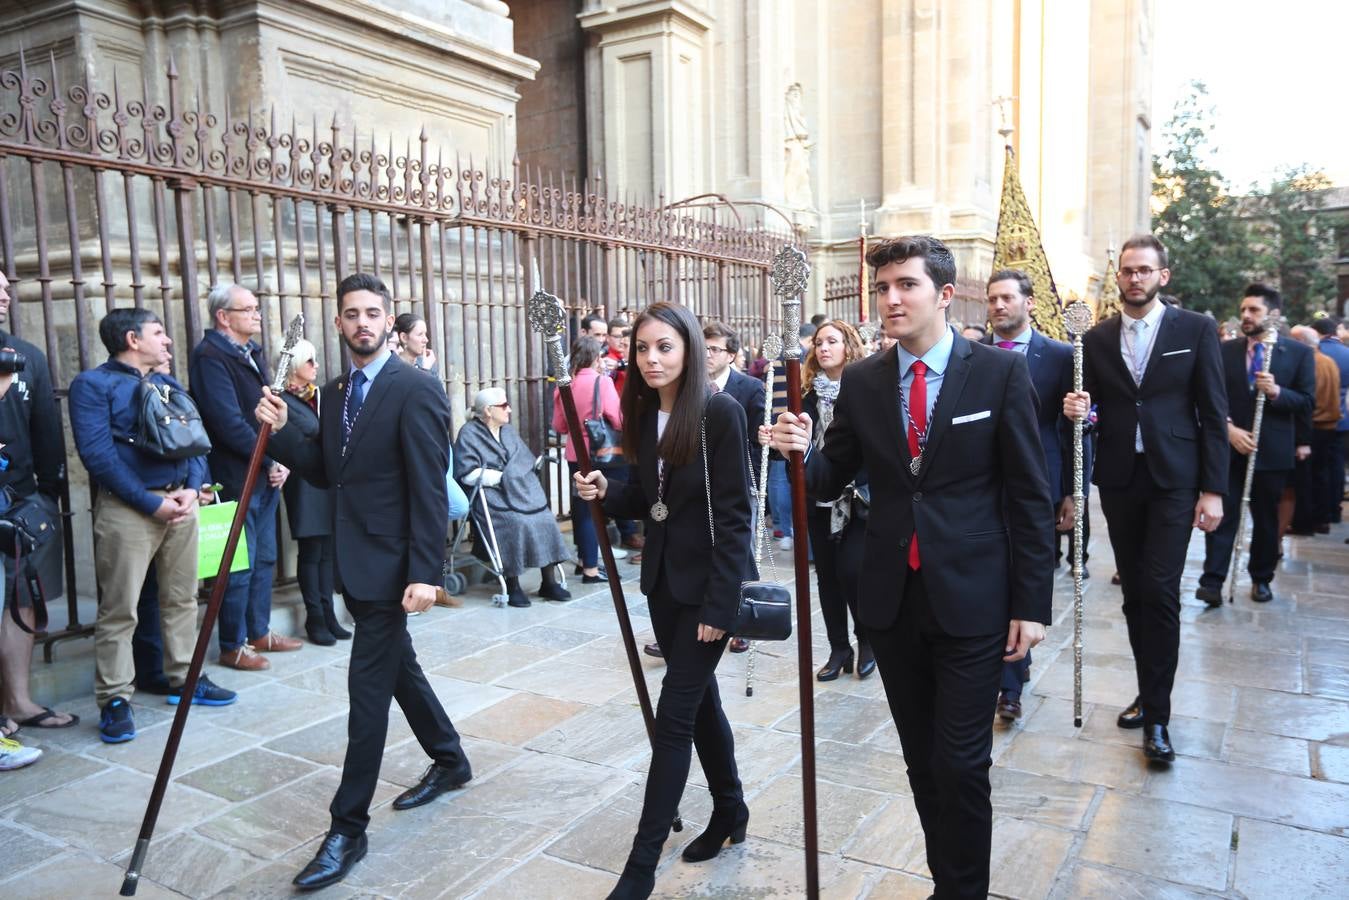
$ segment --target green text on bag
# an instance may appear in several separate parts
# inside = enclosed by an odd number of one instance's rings
[[[238,505],[236,500],[205,505],[199,508],[198,556],[199,560],[198,579],[212,578],[217,575],[233,519]],[[239,572],[249,568],[248,550],[245,534],[241,532],[229,572]]]

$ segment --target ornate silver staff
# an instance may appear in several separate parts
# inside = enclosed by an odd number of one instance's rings
[[[767,551],[767,534],[766,527],[767,483],[770,447],[764,444],[761,448],[759,477],[756,494],[757,512],[755,543],[755,559],[759,577],[762,578],[765,559],[773,572],[774,581],[778,580],[776,568],[772,554]],[[776,335],[767,335],[764,340],[761,351],[766,360],[764,391],[765,397],[763,424],[767,428],[772,426],[772,396],[775,361],[782,351],[782,339]],[[751,641],[748,654],[746,676],[746,697],[753,697],[752,681],[755,663],[756,645]]]
[[[136,892],[141,871],[156,824],[183,733],[212,633],[222,602],[237,545],[243,533],[247,510],[272,429],[265,422],[259,429],[238,500],[238,505],[230,528],[184,684],[181,689],[182,702],[178,704],[135,846],[120,891],[121,896],[133,896]],[[294,346],[303,336],[303,314],[296,314],[288,327],[272,387],[274,394],[284,391],[290,372]]]
[[[803,790],[803,814],[807,897],[813,900],[819,896],[817,824],[816,815],[816,778],[813,703],[813,668],[810,626],[809,541],[797,539],[794,543],[794,555]],[[801,315],[801,295],[807,286],[810,266],[804,253],[796,247],[786,246],[775,256],[771,272],[774,292],[783,302],[783,341],[787,380],[788,410],[798,417],[801,413],[801,348],[799,338]],[[788,454],[794,534],[802,537],[808,533],[803,453],[794,451]]]
[[[579,472],[589,474],[593,469],[571,387],[572,378],[568,368],[562,340],[567,320],[566,310],[559,297],[538,289],[528,302],[527,315],[531,327],[542,335],[556,376],[556,381],[567,423],[569,439],[575,451]],[[588,504],[594,525],[630,670],[649,740],[654,748],[655,717],[643,672],[632,626],[607,529],[607,519],[597,498]],[[683,830],[682,818],[677,811],[672,827],[675,832]]]
[[[1257,390],[1251,431],[1254,445],[1248,457],[1241,500],[1236,513],[1238,518],[1237,531],[1228,575],[1227,590],[1229,603],[1234,602],[1235,587],[1239,565],[1245,550],[1246,532],[1246,514],[1249,507],[1252,487],[1256,466],[1266,396],[1264,392]],[[1282,317],[1275,315],[1266,316],[1261,341],[1265,349],[1261,370],[1263,374],[1269,374],[1280,327],[1283,323]]]
[[[1074,621],[1073,644],[1074,668],[1074,727],[1082,727],[1083,605],[1083,553],[1085,498],[1084,471],[1084,418],[1073,418],[1073,499],[1074,503],[1072,568],[1074,584]],[[1088,305],[1079,300],[1069,304],[1064,311],[1064,322],[1073,342],[1073,390],[1080,393],[1083,388],[1083,337],[1093,324],[1093,315]]]

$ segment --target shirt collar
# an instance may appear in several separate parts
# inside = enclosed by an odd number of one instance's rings
[[[1152,332],[1155,328],[1164,314],[1167,307],[1159,301],[1154,306],[1142,319],[1148,331]],[[1136,320],[1124,314],[1124,324],[1125,328],[1129,328],[1129,323]]]
[[[712,379],[713,382],[717,387],[719,391],[725,391],[729,380],[732,369],[728,366],[719,377]]]
[[[381,353],[365,365],[361,370],[366,377],[368,384],[373,382],[392,355],[390,350],[386,347]],[[354,374],[357,368],[353,363],[349,372],[349,376]]]
[[[937,375],[942,375],[948,365],[954,342],[954,332],[951,327],[947,326],[942,338],[927,351],[921,358],[931,373]],[[899,366],[899,374],[901,379],[908,373],[913,363],[917,358],[911,354],[900,344],[896,344]]]
[[[1021,333],[1011,338],[1004,338],[1000,335],[994,332],[994,342],[995,346],[999,341],[1009,341],[1016,344],[1024,344],[1029,345],[1033,329],[1028,324]]]

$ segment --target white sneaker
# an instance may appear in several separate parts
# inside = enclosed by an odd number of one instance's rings
[[[621,547],[614,543],[611,547],[612,553],[615,560],[625,559],[629,554],[629,550]]]
[[[785,536],[776,540],[775,545],[777,549],[784,551],[789,551],[793,549],[793,538],[790,536]]]
[[[43,754],[42,750],[35,748],[25,748],[16,740],[8,738],[0,738],[0,771],[5,771],[23,768],[36,762]]]

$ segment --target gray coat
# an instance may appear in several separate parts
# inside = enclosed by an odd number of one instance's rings
[[[568,560],[573,556],[561,534],[545,494],[533,469],[534,455],[511,425],[503,426],[498,440],[481,420],[472,419],[461,429],[453,449],[455,478],[461,482],[476,467],[503,471],[502,480],[497,486],[482,488],[489,507],[505,577],[517,576],[527,569],[542,567]],[[475,499],[471,512],[480,541],[486,536],[482,521],[481,499]]]
[[[332,498],[329,491],[315,486],[302,477],[292,474],[283,485],[289,527],[294,538],[318,537],[331,535],[333,511]],[[298,433],[308,439],[317,437],[319,430],[319,415],[307,404],[298,397],[288,391],[282,395],[288,407],[288,425],[298,428]]]

